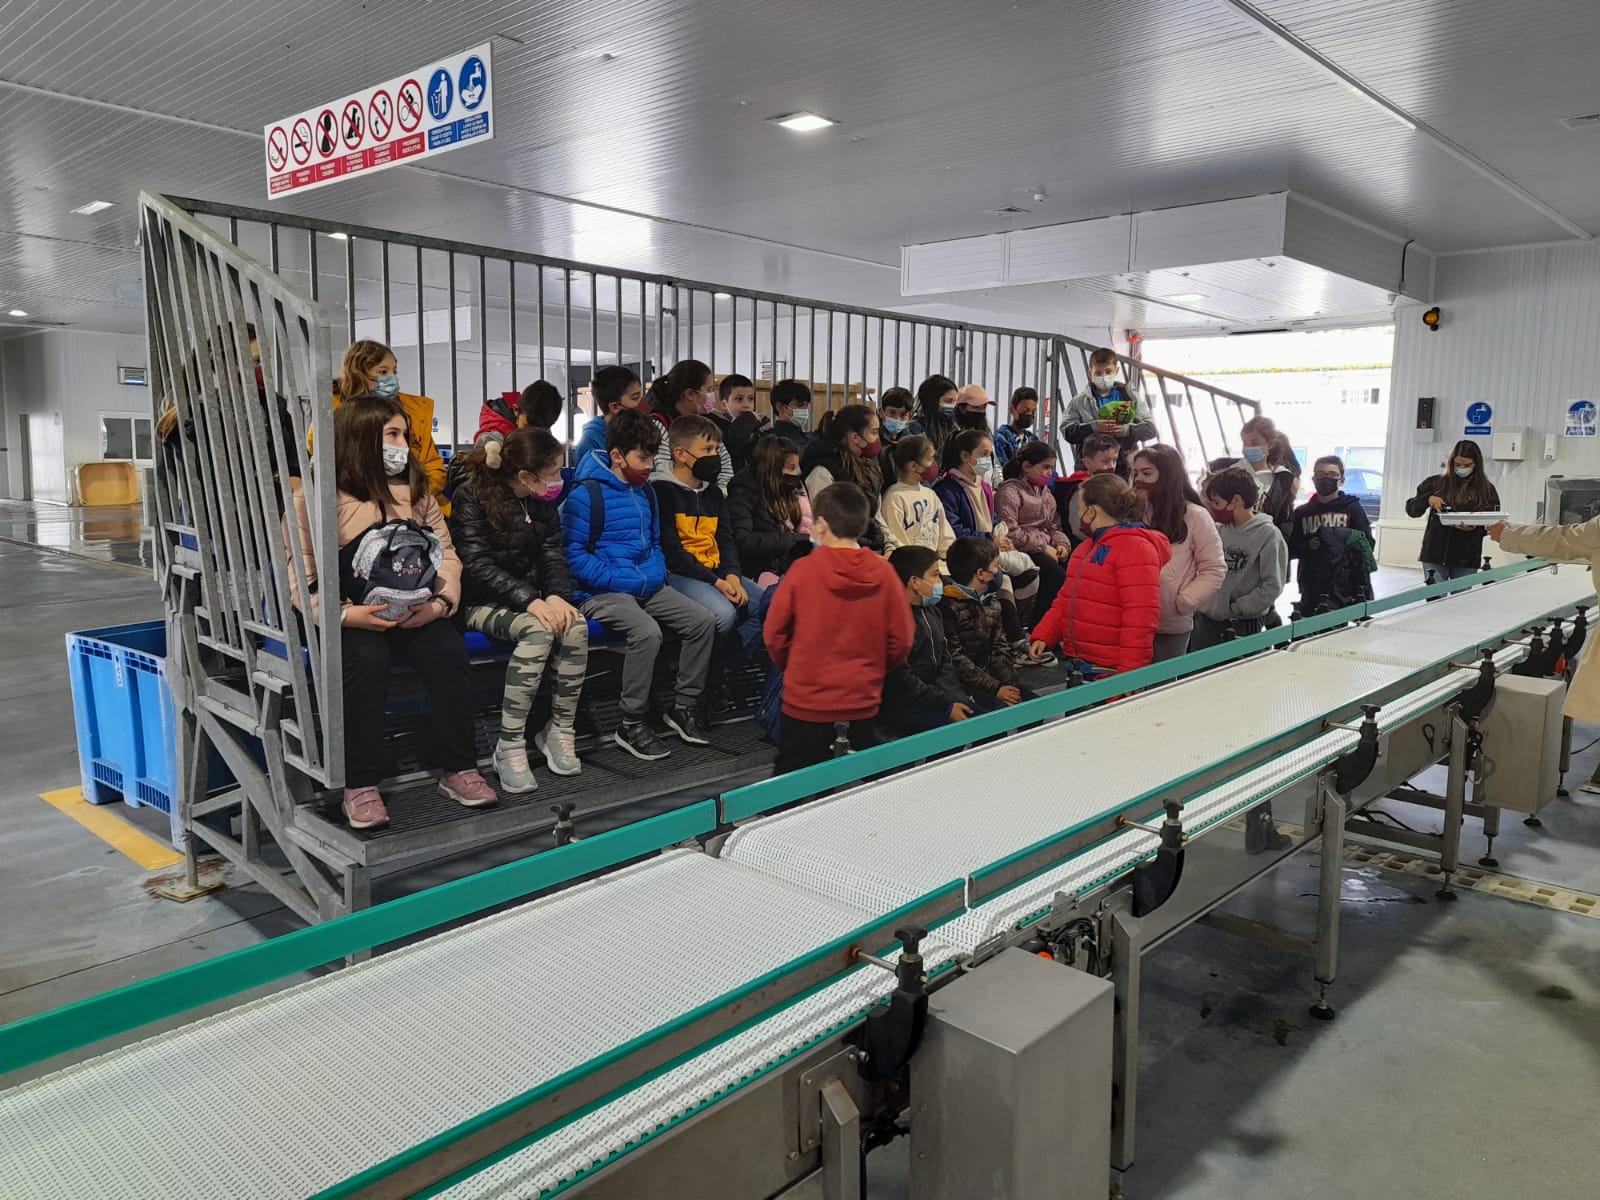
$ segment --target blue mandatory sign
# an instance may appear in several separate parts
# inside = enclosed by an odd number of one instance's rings
[[[428,86],[427,99],[431,116],[436,121],[442,120],[449,114],[454,98],[454,86],[450,72],[442,68],[434,72]]]
[[[1467,423],[1474,426],[1484,426],[1490,424],[1493,413],[1492,406],[1484,402],[1476,402],[1468,407],[1466,411]]]
[[[486,94],[488,82],[487,72],[483,62],[477,55],[471,55],[466,59],[461,68],[459,78],[459,94],[464,108],[469,111],[477,109],[483,101]]]

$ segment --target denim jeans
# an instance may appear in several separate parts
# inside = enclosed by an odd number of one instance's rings
[[[715,624],[717,645],[727,647],[735,634],[745,656],[752,652],[762,644],[762,629],[761,604],[765,590],[750,579],[740,576],[740,582],[748,597],[748,603],[742,610],[735,607],[713,584],[676,575],[669,575],[668,586],[692,600],[710,612]]]

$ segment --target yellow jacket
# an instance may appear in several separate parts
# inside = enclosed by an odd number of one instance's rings
[[[410,425],[410,444],[425,473],[430,491],[437,499],[443,515],[448,518],[451,510],[449,500],[443,495],[447,479],[447,467],[432,437],[434,403],[431,398],[401,392],[397,397],[407,415]],[[340,400],[337,395],[333,399],[334,409],[338,407]]]

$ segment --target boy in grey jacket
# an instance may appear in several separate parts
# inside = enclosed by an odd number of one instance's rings
[[[1222,586],[1198,607],[1190,651],[1215,645],[1225,640],[1230,629],[1237,637],[1259,632],[1287,584],[1288,549],[1272,517],[1253,511],[1260,491],[1252,472],[1235,466],[1218,473],[1205,482],[1205,498],[1218,525],[1228,572]]]
[[[1128,476],[1128,459],[1143,443],[1155,440],[1158,432],[1147,404],[1139,393],[1118,380],[1119,365],[1115,351],[1103,347],[1091,353],[1089,367],[1090,383],[1068,402],[1060,429],[1063,439],[1073,446],[1077,469],[1084,469],[1084,443],[1094,432],[1109,434],[1117,439],[1121,450],[1117,471],[1125,480]],[[1133,420],[1127,423],[1100,418],[1099,413],[1103,404],[1125,401],[1133,408]]]

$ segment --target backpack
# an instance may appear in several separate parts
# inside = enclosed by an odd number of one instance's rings
[[[1299,611],[1303,617],[1327,612],[1372,599],[1373,595],[1370,578],[1376,566],[1370,542],[1362,532],[1346,528],[1323,528],[1310,539],[1307,552],[1301,558]]]
[[[433,530],[414,521],[398,519],[377,523],[340,549],[340,572],[343,595],[354,605],[384,605],[378,615],[387,620],[401,620],[434,595],[434,585],[443,557],[442,543]]]
[[[783,682],[783,672],[774,666],[769,668],[754,715],[754,721],[767,735],[772,742],[777,743],[781,737],[783,717],[782,710]]]
[[[591,478],[581,481],[590,500],[589,531],[587,541],[587,553],[592,556],[603,535],[605,527],[605,510],[604,491],[599,481]],[[648,501],[652,520],[659,530],[660,520],[655,493],[652,487],[646,484],[643,489]]]

